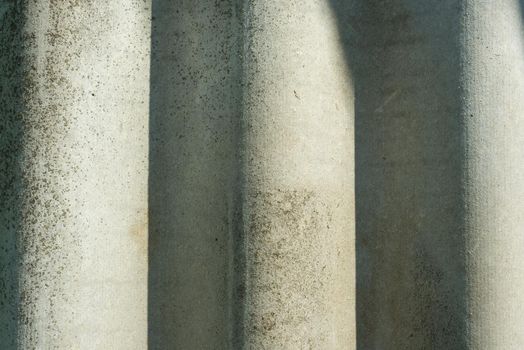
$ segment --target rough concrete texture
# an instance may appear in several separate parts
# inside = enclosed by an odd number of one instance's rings
[[[359,1],[334,4],[347,52],[347,61],[354,75],[355,93],[356,210],[357,224],[356,234],[357,314],[357,343],[359,349],[466,349],[466,330],[464,300],[465,287],[462,182],[461,172],[463,153],[459,72],[460,1],[391,0],[387,1]]]
[[[327,2],[309,0],[305,1],[254,1],[245,8],[244,33],[242,156],[244,253],[245,257],[245,289],[238,300],[244,304],[243,347],[251,349],[353,349],[355,343],[354,320],[354,288],[353,97],[351,78],[347,70],[334,16]]]
[[[347,61],[354,75],[355,93],[357,257],[357,341],[359,349],[517,349],[523,346],[522,290],[523,220],[521,207],[523,196],[521,159],[524,151],[523,107],[524,99],[522,3],[517,0],[481,1],[356,0],[332,3],[347,52]]]
[[[352,94],[334,19],[328,5],[312,1],[284,5],[277,2],[204,1],[197,4],[191,1],[156,1],[153,7],[151,78],[150,243],[149,289],[150,348],[161,349],[173,344],[182,349],[197,348],[349,348],[354,343],[353,280],[353,247]]]
[[[147,167],[150,5],[143,1],[37,1],[4,1],[0,3],[1,76],[0,131],[1,240],[0,301],[0,349],[145,349],[147,333],[146,284],[147,260]]]
[[[0,2],[0,349],[375,349],[520,349],[524,347],[524,315],[522,263],[524,252],[524,181],[524,13],[522,0],[249,0],[151,0],[77,1],[14,0]]]
[[[467,283],[468,344],[471,349],[522,349],[524,345],[524,267],[523,263],[524,249],[524,169],[524,93],[524,3],[514,0],[502,0],[497,2],[481,1],[467,1],[463,9],[463,34],[461,38],[461,53],[463,93],[462,112],[464,127],[464,159],[463,176],[465,212],[464,221],[466,250],[465,255]]]
[[[240,115],[240,65],[238,49],[241,17],[235,1],[180,1],[153,1],[151,74],[150,151],[149,203],[150,209],[149,282],[149,348],[154,349],[229,349],[233,337],[234,311],[239,302],[232,300],[234,242],[238,241],[237,184],[237,144]]]

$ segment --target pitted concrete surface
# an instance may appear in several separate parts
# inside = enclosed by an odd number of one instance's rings
[[[310,0],[306,4],[269,2],[242,3],[234,1],[216,3],[160,2],[153,8],[151,117],[150,200],[151,219],[150,274],[150,347],[157,349],[174,343],[181,348],[349,348],[354,345],[353,274],[352,110],[351,86],[330,7]]]
[[[240,57],[238,52],[241,15],[236,1],[155,1],[153,5],[151,71],[151,86],[149,183],[150,193],[149,300],[149,348],[154,349],[178,348],[183,349],[231,349],[237,311],[242,304],[232,299],[234,254],[233,250],[238,241],[237,177],[238,161],[238,131],[240,116]]]
[[[146,347],[147,175],[149,32],[150,5],[143,1],[9,1],[1,4],[3,50],[1,55],[2,73],[2,187],[8,189],[2,192],[2,270],[0,278],[2,285],[0,321],[0,348],[7,349],[141,349]]]
[[[357,214],[356,245],[357,303],[357,343],[359,349],[515,349],[522,348],[522,282],[521,269],[523,217],[520,210],[523,194],[521,165],[524,137],[522,105],[524,94],[522,16],[522,1],[414,1],[408,0],[358,1],[332,1],[346,49],[346,58],[354,75],[355,93],[356,209]]]
[[[0,3],[0,348],[5,349],[465,349],[521,349],[524,345],[522,288],[524,172],[524,49],[522,1],[419,0],[191,1],[187,0],[77,1],[19,0]]]
[[[522,1],[503,0],[496,3],[485,1],[467,2],[464,7],[463,35],[461,39],[461,80],[463,87],[462,115],[464,122],[464,183],[467,296],[469,346],[474,349],[521,349],[524,345],[524,308],[523,297],[524,283],[522,257],[524,253],[524,214],[522,207],[524,200],[524,169],[522,162],[524,155],[524,5]]]
[[[354,284],[353,99],[352,81],[347,67],[334,16],[328,3],[316,1],[286,2],[261,1],[250,3],[245,9],[242,131],[243,227],[246,260],[243,335],[245,348],[274,348],[353,349],[355,344],[354,321]]]

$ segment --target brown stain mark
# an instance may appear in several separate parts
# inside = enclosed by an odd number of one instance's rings
[[[149,225],[147,215],[144,215],[144,219],[132,225],[129,231],[130,235],[135,243],[139,252],[140,256],[147,256],[148,252],[148,231]]]

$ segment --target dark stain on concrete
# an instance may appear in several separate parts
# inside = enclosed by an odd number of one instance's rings
[[[318,344],[323,344],[328,334],[295,334],[289,330],[306,329],[312,318],[324,321],[328,314],[328,307],[324,302],[332,277],[332,268],[326,268],[327,255],[334,252],[326,252],[323,246],[325,241],[330,241],[329,231],[331,216],[328,208],[313,191],[302,189],[280,190],[248,193],[245,216],[246,230],[245,234],[246,268],[246,284],[249,289],[250,300],[246,304],[247,318],[244,324],[247,342],[245,346],[255,348],[272,343],[277,349],[292,345],[300,346],[292,337],[300,337],[300,345],[309,338],[314,348],[318,348]],[[317,325],[318,329],[323,329],[322,325]]]

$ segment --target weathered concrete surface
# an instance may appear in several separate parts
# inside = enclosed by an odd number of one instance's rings
[[[0,348],[127,349],[185,349],[273,348],[354,349],[354,172],[357,192],[357,341],[360,349],[520,349],[524,345],[522,257],[524,253],[523,177],[524,139],[524,51],[521,1],[514,0],[486,1],[441,0],[221,1],[154,0],[150,57],[150,7],[148,1],[34,1],[6,1],[0,4],[0,250]],[[150,144],[149,165],[150,246],[147,241],[148,132]],[[145,278],[149,248],[149,282]],[[354,154],[353,122],[357,128]],[[149,315],[149,343],[145,332]],[[149,287],[149,313],[145,307]]]
[[[522,349],[524,345],[524,188],[524,65],[524,50],[523,3],[516,0],[502,0],[497,2],[483,1],[466,1],[463,11],[461,46],[462,72],[461,79],[464,89],[462,111],[464,127],[464,189],[467,286],[468,334],[469,348],[474,349]]]
[[[354,253],[353,90],[334,16],[327,2],[308,0],[304,1],[252,1],[244,9],[243,121],[242,132],[243,225],[245,264],[245,288],[237,298],[244,303],[242,333],[244,349],[353,349],[355,345],[354,318]]]
[[[5,1],[0,4],[1,75],[0,116],[1,175],[0,226],[1,233],[0,308],[0,349],[142,349],[146,348],[147,196],[147,133],[150,9],[147,1],[39,1]]]
[[[517,349],[523,346],[522,266],[524,221],[522,212],[524,132],[523,46],[522,11],[517,0],[497,1],[425,1],[405,0],[332,2],[347,51],[347,61],[354,74],[356,119],[357,287],[357,342],[360,349]]]
[[[462,349],[466,347],[466,331],[464,301],[465,285],[462,187],[461,172],[463,156],[459,70],[460,1],[427,1],[407,0],[367,1],[361,0],[338,5],[339,27],[347,48],[347,61],[355,75],[355,120],[357,231],[357,343],[359,349]]]
[[[151,72],[150,153],[150,177],[149,316],[149,348],[154,349],[229,349],[234,334],[236,308],[242,304],[232,300],[234,242],[238,240],[237,219],[237,139],[240,116],[240,59],[238,48],[241,43],[240,15],[237,1],[173,1],[155,0],[153,4]]]
[[[276,1],[222,2],[159,1],[154,2],[153,15],[151,78],[150,234],[149,299],[150,348],[161,349],[172,346],[183,349],[276,348],[350,348],[354,347],[353,200],[352,90],[333,17],[328,5],[315,2],[280,4]]]

